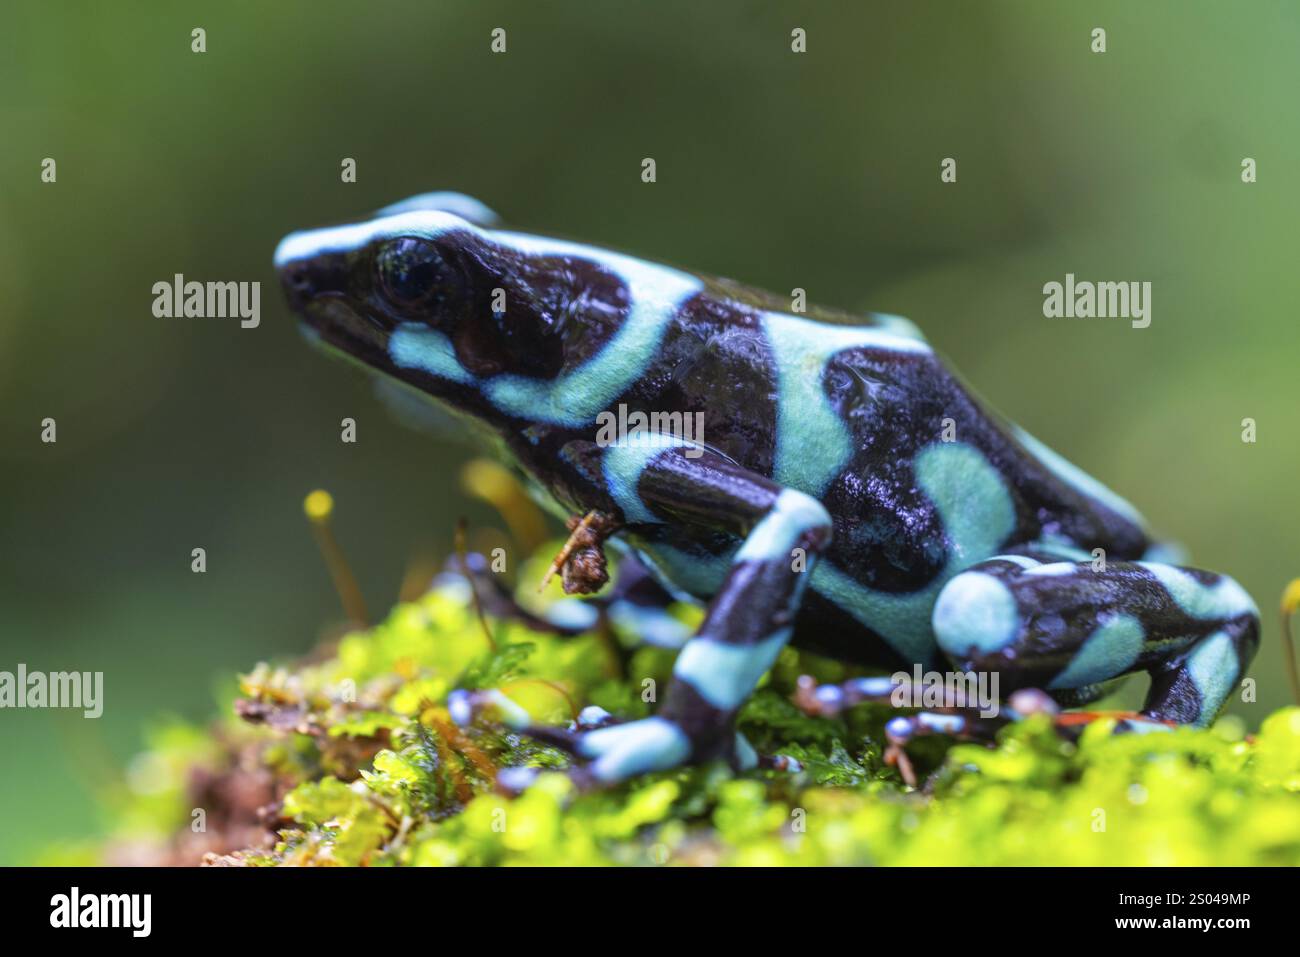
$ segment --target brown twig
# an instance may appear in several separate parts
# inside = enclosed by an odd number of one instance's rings
[[[419,720],[428,728],[443,767],[451,777],[457,798],[462,804],[468,802],[472,797],[472,789],[468,780],[452,758],[454,753],[449,742],[442,733],[445,723],[438,721],[437,716],[429,712],[427,725],[423,714]]]
[[[428,719],[440,738],[445,739],[451,747],[470,761],[480,774],[495,784],[497,773],[496,765],[466,736],[450,722],[444,720],[435,713],[429,713]]]

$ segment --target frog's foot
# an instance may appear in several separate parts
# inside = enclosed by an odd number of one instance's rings
[[[1014,719],[1006,714],[982,718],[977,711],[966,709],[954,709],[949,711],[923,711],[890,719],[885,726],[886,747],[884,751],[885,764],[897,767],[905,783],[912,787],[917,787],[917,780],[913,766],[906,749],[908,744],[920,737],[945,736],[958,740],[978,742],[986,744],[992,743],[998,730]]]
[[[667,718],[652,717],[623,723],[611,724],[585,731],[533,726],[521,732],[568,752],[581,762],[566,772],[580,791],[610,786],[644,773],[667,770],[716,758],[725,758],[735,771],[748,770],[763,764],[771,768],[798,771],[797,762],[778,757],[762,761],[743,736],[734,732],[723,746],[693,742],[681,727]],[[498,776],[498,788],[509,793],[517,793],[530,786],[542,770],[531,766],[504,769]]]
[[[854,678],[840,684],[818,684],[810,675],[803,675],[798,680],[793,701],[798,708],[810,716],[835,717],[847,708],[863,703],[892,704],[897,685],[892,678],[883,676]]]
[[[589,789],[613,784],[639,774],[724,757],[736,771],[757,767],[761,760],[742,735],[733,731],[724,737],[714,734],[698,735],[694,741],[680,724],[662,716],[622,722],[595,705],[584,709],[570,727],[535,724],[527,713],[500,691],[489,689],[472,691],[458,690],[449,695],[448,707],[454,721],[463,726],[484,718],[546,745],[562,750],[581,762],[566,772],[580,789]],[[526,767],[505,768],[498,777],[499,788],[515,793],[529,786],[542,769]],[[768,760],[771,767],[798,770],[779,757]]]
[[[899,708],[924,708],[942,711],[962,710],[985,711],[990,704],[967,698],[966,689],[958,685],[945,685],[939,688],[919,687],[913,681],[889,676],[872,676],[855,678],[838,684],[818,684],[811,676],[803,675],[798,680],[793,703],[810,716],[835,717],[846,709],[862,703],[889,705]]]
[[[967,700],[962,690],[954,686],[926,691],[907,680],[898,680],[890,676],[863,677],[836,684],[819,685],[811,676],[804,675],[798,679],[794,702],[804,712],[812,716],[835,717],[847,708],[864,702],[910,708],[918,706],[923,700],[929,709],[891,719],[885,729],[887,742],[884,757],[887,764],[898,767],[905,783],[916,787],[915,772],[905,746],[919,736],[943,735],[965,740],[991,741],[997,729],[1005,725],[1014,716],[982,713],[978,704]],[[1025,694],[1042,694],[1038,692],[1021,693],[1021,707],[1042,707],[1038,698],[1027,698]],[[1050,699],[1043,695],[1046,705],[1054,706]],[[928,699],[936,696],[940,699],[931,704]]]
[[[564,732],[560,737],[553,734],[554,729],[532,728],[526,732],[532,737],[560,747],[585,763],[576,765],[567,772],[576,785],[583,790],[614,783],[637,774],[674,767],[685,762],[690,756],[690,742],[678,727],[665,719],[651,717],[622,724],[616,724],[583,732]],[[509,768],[498,777],[498,786],[505,790],[517,792],[529,786],[539,773],[539,768]]]

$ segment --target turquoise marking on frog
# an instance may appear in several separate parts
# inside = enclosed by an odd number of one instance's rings
[[[863,625],[881,634],[904,660],[932,665],[937,645],[932,618],[939,593],[960,569],[995,553],[1000,543],[1009,535],[1013,520],[1012,509],[1002,480],[977,451],[958,443],[936,443],[918,452],[914,470],[918,487],[927,494],[947,528],[951,554],[945,566],[921,589],[900,595],[869,588],[828,561],[814,570],[812,586]]]
[[[783,629],[776,634],[753,645],[737,645],[710,639],[690,642],[684,647],[675,664],[674,675],[690,682],[711,705],[722,710],[736,709],[742,704],[762,676],[771,666],[789,638],[789,629]]]
[[[1069,575],[1074,574],[1077,570],[1077,562],[1053,562],[1035,566],[1027,569],[1026,573],[1035,576],[1046,576]]]
[[[1011,644],[1017,636],[1020,626],[1020,617],[1015,598],[1010,589],[995,577],[981,572],[971,571],[956,576],[946,586],[933,611],[933,625],[940,647],[951,655],[961,655],[973,648],[982,653],[997,651]]]
[[[522,376],[502,375],[487,383],[488,396],[498,408],[521,416],[526,415],[560,425],[582,425],[593,421],[598,413],[607,409],[644,371],[644,358],[652,354],[674,309],[698,288],[698,283],[685,277],[679,278],[667,273],[649,280],[627,270],[630,289],[653,289],[652,296],[633,308],[613,343],[593,360],[552,381],[541,381]]]
[[[440,378],[463,384],[474,382],[474,377],[464,369],[456,358],[454,347],[448,338],[442,333],[412,323],[401,326],[394,330],[390,341],[389,350],[395,365],[404,369],[418,369]]]
[[[1142,566],[1158,579],[1181,609],[1187,614],[1198,619],[1215,619],[1242,614],[1258,614],[1257,606],[1247,593],[1232,579],[1223,578],[1210,585],[1202,584],[1185,571],[1166,565],[1149,562],[1139,562]]]
[[[1217,631],[1197,646],[1188,657],[1188,667],[1191,678],[1202,698],[1209,700],[1221,699],[1230,691],[1237,652],[1232,635],[1225,631]]]
[[[784,561],[790,559],[800,534],[809,527],[830,523],[830,516],[815,498],[797,491],[787,489],[782,491],[771,511],[761,520],[734,555],[734,561],[761,561],[765,560]]]
[[[1107,679],[1113,676],[1117,667],[1125,671],[1136,662],[1141,652],[1144,634],[1141,624],[1135,617],[1121,614],[1102,625],[1087,638],[1066,669],[1049,684],[1049,688],[1071,688],[1087,686]]]
[[[776,461],[773,478],[782,484],[818,496],[852,458],[854,440],[846,423],[832,406],[820,377],[828,362],[839,352],[852,347],[880,348],[892,351],[928,353],[930,348],[922,341],[868,327],[829,328],[788,316],[768,312],[763,317],[764,329],[774,351],[780,396],[778,404]]]
[[[622,511],[626,522],[655,522],[655,517],[636,494],[636,483],[648,463],[666,447],[684,447],[692,444],[670,436],[660,436],[647,433],[637,433],[623,441],[607,447],[603,459],[604,471],[609,492]]]

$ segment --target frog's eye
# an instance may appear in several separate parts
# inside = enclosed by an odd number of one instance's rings
[[[416,238],[400,238],[387,243],[380,251],[376,259],[376,270],[380,291],[393,305],[406,308],[421,306],[437,306],[458,293],[463,283],[458,270],[451,266],[432,242]]]

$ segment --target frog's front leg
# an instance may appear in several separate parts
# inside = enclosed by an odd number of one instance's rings
[[[1132,671],[1147,670],[1153,680],[1141,714],[1156,721],[1205,726],[1213,720],[1253,657],[1259,642],[1259,612],[1247,593],[1230,577],[1156,562],[1108,562],[1041,561],[1041,552],[1026,549],[985,561],[954,577],[941,591],[932,616],[937,642],[961,671],[999,672],[1003,691],[1035,686],[1055,693],[1087,688]]]
[[[737,766],[752,766],[756,755],[734,730],[734,716],[790,637],[795,614],[816,559],[829,546],[832,519],[816,498],[782,487],[715,454],[692,448],[647,448],[632,446],[604,449],[604,471],[612,495],[629,524],[663,524],[731,534],[743,540],[696,634],[686,642],[677,658],[663,708],[650,718],[567,735],[559,742],[589,763],[572,772],[579,783],[609,783],[649,771],[728,756]],[[516,787],[527,782],[528,771],[505,776],[506,786]]]

